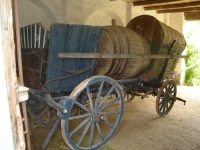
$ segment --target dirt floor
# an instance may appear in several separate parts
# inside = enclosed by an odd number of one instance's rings
[[[161,150],[200,150],[200,87],[194,87],[178,86],[178,91],[177,96],[187,100],[186,106],[181,102],[177,101],[168,115],[164,117],[161,117],[157,115],[155,107],[156,97],[149,96],[151,97],[141,100],[139,97],[134,99],[132,102],[125,104],[124,115],[121,123],[117,132],[113,137],[106,145],[103,149],[108,150]],[[36,125],[32,120],[30,126],[32,129],[32,136],[31,141],[33,150],[38,150],[43,143],[48,134],[50,129],[41,127]],[[71,149],[64,143],[59,127],[56,131],[47,148],[47,150],[64,150]]]

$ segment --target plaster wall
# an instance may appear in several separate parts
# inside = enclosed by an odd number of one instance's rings
[[[107,0],[55,0],[57,1],[49,0],[19,0],[19,7],[20,27],[39,22],[41,22],[44,27],[50,30],[50,23],[59,23],[78,24],[98,26],[104,26],[111,25],[111,20],[116,18],[116,25],[121,26],[126,26],[131,19],[137,16],[145,14],[154,16],[154,17],[182,33],[183,31],[183,25],[184,17],[182,13],[164,14],[156,14],[156,11],[144,11],[142,7],[133,7],[132,2],[126,2],[122,0],[113,1]],[[182,62],[180,60],[176,70],[180,70]],[[181,79],[181,74],[177,79],[177,81]]]
[[[168,25],[174,29],[181,33],[183,33],[184,21],[185,23],[184,14],[182,13],[175,13],[171,14],[168,14],[169,18],[168,16]],[[180,74],[175,77],[174,80],[179,84],[184,84],[185,80],[185,72],[184,72]],[[186,67],[185,64],[185,60],[180,58],[177,64],[175,71],[179,71],[185,68]],[[184,50],[184,53],[183,51],[182,55],[186,55],[186,50]]]
[[[19,3],[18,2],[19,10],[19,19],[20,27],[26,26],[30,24],[38,23],[38,22],[42,23],[42,24],[45,28],[49,29],[49,27],[51,23],[54,20],[50,18],[47,13],[46,13],[39,7],[34,3],[30,1],[24,0],[20,0],[18,1]]]

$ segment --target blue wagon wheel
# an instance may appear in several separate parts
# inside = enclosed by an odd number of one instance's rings
[[[72,108],[76,107],[80,107],[82,113],[72,116],[65,120],[63,118],[61,121],[61,130],[63,138],[66,143],[71,149],[82,150],[90,150],[97,149],[104,145],[116,132],[118,128],[122,118],[124,106],[124,101],[122,91],[118,83],[112,79],[108,77],[102,76],[94,76],[85,80],[76,87],[70,95],[69,97],[73,99],[73,103]],[[118,98],[111,99],[107,98],[112,94],[116,94]]]
[[[37,101],[39,100],[35,100],[30,98],[28,101],[28,104],[27,109],[29,113],[29,114],[34,121],[39,125],[43,127],[47,127],[48,128],[52,127],[57,118],[56,114],[56,110],[51,107],[49,107],[43,100]]]
[[[176,96],[177,88],[176,84],[174,80],[168,80],[166,81],[165,81],[158,92],[156,102],[156,110],[159,115],[163,116],[167,115],[172,108],[174,104],[174,99]]]

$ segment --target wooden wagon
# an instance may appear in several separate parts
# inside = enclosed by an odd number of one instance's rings
[[[156,110],[159,115],[163,116],[169,113],[176,100],[185,101],[176,97],[176,84],[174,80],[169,79],[177,64],[178,58],[187,58],[187,56],[180,56],[186,45],[184,38],[181,34],[167,26],[150,16],[141,16],[137,22],[131,21],[128,26],[130,29],[123,27],[112,26],[104,27],[96,27],[80,25],[58,24],[53,24],[50,31],[45,30],[40,24],[31,25],[21,28],[21,38],[23,65],[24,81],[26,86],[30,88],[29,93],[28,111],[33,120],[45,127],[53,127],[41,149],[45,149],[57,127],[61,124],[61,130],[64,141],[73,149],[98,149],[108,141],[114,134],[118,128],[122,118],[124,107],[124,99],[128,102],[132,101],[135,96],[139,96],[143,99],[149,95],[157,96],[156,103]],[[151,30],[144,27],[151,22],[152,22]],[[55,115],[56,111],[58,117],[55,123]],[[88,144],[84,143],[88,140]],[[109,97],[113,95],[112,99]]]

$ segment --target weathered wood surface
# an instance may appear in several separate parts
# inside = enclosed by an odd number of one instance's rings
[[[21,47],[20,38],[20,34],[19,27],[20,29],[19,22],[19,13],[18,0],[14,0],[14,7],[15,23],[16,39],[17,57],[18,63],[18,67],[19,81],[21,86],[24,86],[23,77],[22,62]],[[24,130],[24,132],[26,139],[26,148],[27,150],[31,150],[31,145],[30,138],[28,130],[28,120],[26,106],[26,101],[23,101],[21,106],[22,110],[23,122],[24,122],[23,124],[25,132]]]
[[[106,43],[111,43],[113,48],[113,53],[109,53],[112,54],[118,54],[120,58],[121,53],[122,54],[150,54],[150,50],[147,40],[142,37],[135,32],[129,29],[124,27],[114,26],[107,26],[106,25],[105,30],[108,34],[110,38],[108,39],[104,45],[108,44]],[[109,57],[113,59],[112,64],[109,69],[110,70],[102,70],[105,68],[101,65],[103,61],[103,58],[97,60],[96,62],[100,62],[101,63],[96,63],[95,70],[95,75],[105,75],[110,77],[114,79],[129,78],[131,78],[135,76],[142,71],[143,71],[148,67],[150,60],[148,59],[139,59],[139,60],[128,58],[121,58],[123,59],[116,58],[112,58],[112,55]],[[108,54],[107,51],[111,51],[105,49],[109,47],[104,47],[102,51],[98,53],[103,54]],[[106,58],[105,61],[107,65],[109,63]],[[102,43],[102,40],[99,42]]]
[[[200,11],[200,7],[191,7],[189,8],[184,8],[176,9],[162,10],[157,10],[157,13],[170,13],[183,12],[196,11]]]
[[[200,11],[195,11],[197,12],[185,12],[184,14],[185,16],[185,20],[188,21],[196,21],[200,20]]]
[[[42,89],[41,88],[41,86],[45,83],[46,79],[46,73],[47,61],[48,49],[44,48],[38,48],[36,49],[22,49],[22,61],[23,67],[24,83],[26,87],[32,88],[36,90]]]
[[[144,7],[144,10],[152,10],[167,9],[171,9],[175,8],[173,9],[188,7],[195,6],[199,6],[200,4],[200,2],[198,1],[191,2],[193,1],[189,2],[183,2],[179,4],[169,4],[158,6],[151,6],[147,7],[149,6]]]
[[[22,102],[28,100],[29,95],[28,97],[28,90],[30,89],[25,87],[19,86],[19,90],[18,88],[19,94],[19,102]]]
[[[142,6],[147,5],[160,4],[172,2],[178,2],[183,0],[149,0],[147,1],[141,1],[133,2],[133,5],[136,6]]]
[[[2,23],[3,44],[4,59],[5,67],[5,72],[7,91],[10,110],[10,115],[12,128],[14,141],[14,146],[15,150],[25,150],[25,143],[23,131],[22,120],[20,112],[18,94],[18,85],[16,71],[15,54],[15,50],[14,39],[13,30],[12,7],[11,0],[0,0],[0,7]],[[3,99],[6,100],[8,99]]]
[[[150,55],[140,54],[108,54],[92,53],[59,53],[58,56],[60,58],[122,58],[120,59],[127,58],[155,58],[159,59],[166,58],[189,58],[189,56],[183,55],[162,55],[154,54],[156,55],[148,54]]]

